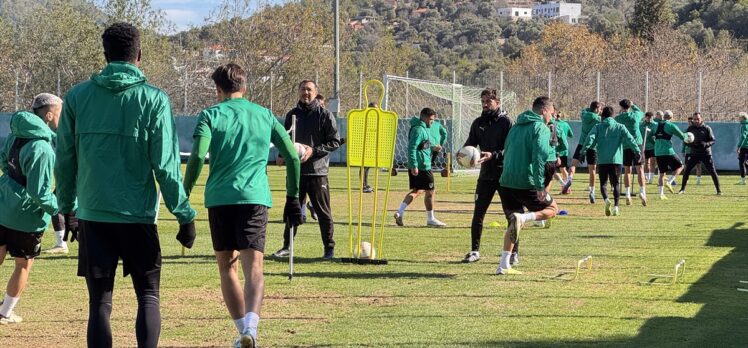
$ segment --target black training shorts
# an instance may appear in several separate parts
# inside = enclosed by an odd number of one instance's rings
[[[79,233],[78,276],[97,278],[110,278],[115,276],[118,260],[122,258],[123,268],[123,275],[144,276],[154,272],[160,272],[161,264],[161,250],[156,224],[124,223],[108,223],[79,220]]]
[[[409,188],[412,190],[429,190],[429,191],[434,189],[434,179],[433,174],[431,170],[419,170],[418,175],[414,176],[410,170],[408,171],[409,179]]]
[[[568,160],[568,156],[559,156],[561,162],[561,166],[558,168],[564,168],[568,169],[570,164]]]
[[[674,171],[682,167],[682,164],[676,155],[666,155],[664,156],[657,156],[656,158],[658,169],[662,172],[667,172]]]
[[[625,166],[636,166],[640,165],[641,159],[641,154],[637,153],[630,149],[624,149],[623,152],[623,161],[622,165]]]
[[[544,184],[543,182],[544,187],[547,187],[548,185],[552,180],[556,170],[556,161],[550,161],[545,163],[544,170]]]
[[[252,249],[264,253],[266,237],[266,231],[268,220],[268,209],[265,205],[249,204],[239,204],[237,205],[225,205],[208,208],[209,220],[213,249],[216,251],[227,251]]]
[[[43,232],[37,233],[20,231],[8,228],[4,226],[0,225],[0,246],[6,246],[7,251],[12,257],[17,258],[32,259],[40,255]]]
[[[645,155],[645,159],[647,159],[655,157],[655,153],[653,149],[649,149],[651,150],[645,150],[644,155]]]
[[[524,213],[524,207],[529,211],[534,212],[540,211],[550,206],[554,202],[550,194],[547,194],[544,200],[539,200],[537,196],[537,191],[533,189],[516,189],[500,186],[499,191],[502,207],[507,221],[513,213]]]

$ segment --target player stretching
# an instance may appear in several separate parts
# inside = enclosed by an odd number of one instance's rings
[[[632,183],[631,176],[633,167],[637,172],[637,178],[640,189],[639,196],[643,206],[647,205],[646,189],[644,179],[644,171],[639,160],[635,155],[633,149],[624,149],[623,155],[624,177],[624,185],[626,189],[626,205],[632,205],[631,191]],[[637,145],[641,146],[643,142],[642,134],[640,132],[640,124],[645,114],[637,106],[627,99],[623,99],[618,103],[622,111],[614,118],[617,122],[623,124],[636,141]]]
[[[657,126],[657,119],[653,118],[654,114],[648,111],[645,114],[643,122],[640,125],[640,132],[644,138],[644,159],[643,166],[645,174],[645,177],[647,184],[651,184],[653,179],[654,171],[656,167],[656,160],[654,152],[655,144],[654,134]],[[659,119],[661,119],[661,111],[657,111],[660,115]]]
[[[576,171],[577,166],[586,161],[588,165],[589,177],[589,181],[588,194],[590,203],[595,203],[595,175],[597,156],[595,150],[590,149],[585,153],[581,151],[583,145],[581,142],[585,139],[592,128],[600,122],[600,113],[604,104],[597,101],[592,101],[589,108],[582,110],[581,115],[582,126],[580,140],[580,144],[578,144],[574,153],[567,183],[562,188],[562,194],[567,194],[572,184],[573,177]]]
[[[667,199],[664,193],[664,188],[667,188],[670,193],[674,193],[672,183],[681,172],[683,168],[682,164],[676,155],[672,145],[671,139],[673,134],[682,140],[686,139],[685,134],[674,124],[670,122],[673,116],[672,111],[666,110],[664,113],[664,117],[663,121],[659,122],[655,134],[656,143],[655,148],[655,154],[657,159],[657,163],[660,173],[658,183],[659,194],[662,201]],[[671,177],[665,182],[665,176],[668,172],[672,172]]]

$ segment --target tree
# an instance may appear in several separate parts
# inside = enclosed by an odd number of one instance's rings
[[[675,16],[671,5],[670,0],[636,0],[634,8],[634,17],[630,24],[632,32],[636,35],[648,41],[652,41],[654,37],[654,33],[659,30],[672,26],[675,22]]]

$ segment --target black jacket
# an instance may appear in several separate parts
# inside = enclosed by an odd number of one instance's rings
[[[340,140],[337,128],[336,120],[330,111],[322,107],[315,100],[310,104],[303,104],[299,102],[296,107],[286,114],[284,125],[287,130],[290,130],[292,126],[292,116],[296,115],[296,127],[295,142],[310,146],[313,150],[313,154],[306,162],[301,164],[301,175],[318,176],[324,176],[328,175],[329,167],[329,154],[340,147]]]
[[[691,155],[711,155],[711,147],[715,142],[715,140],[712,129],[708,126],[702,123],[702,125],[698,126],[693,125],[688,127],[687,132],[690,132],[694,134],[694,141],[689,144],[685,144],[691,148]]]
[[[471,126],[469,134],[464,146],[472,146],[477,147],[483,152],[490,152],[493,154],[491,159],[482,164],[478,180],[499,180],[503,169],[503,152],[506,138],[512,125],[512,120],[508,117],[506,112],[500,109],[494,112],[484,111],[479,118],[475,119]]]

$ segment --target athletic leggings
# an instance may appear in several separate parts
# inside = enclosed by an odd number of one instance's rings
[[[740,173],[741,177],[745,177],[748,165],[745,161],[748,161],[748,149],[746,148],[740,148],[738,157]]]
[[[619,180],[621,172],[621,164],[598,164],[597,169],[599,176],[601,194],[604,199],[608,200],[607,188],[608,180],[610,180],[610,183],[613,189],[614,201],[614,205],[617,206],[619,205],[620,192],[620,187]]]
[[[160,278],[160,271],[156,271],[146,275],[136,276],[131,275],[138,303],[138,308],[136,322],[136,335],[138,347],[143,348],[157,347],[159,338],[161,325],[159,296]],[[110,318],[112,310],[112,298],[114,282],[114,277],[106,278],[100,278],[86,277],[89,294],[89,317],[87,333],[88,348],[112,348],[112,335],[110,323]]]

